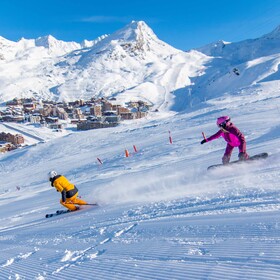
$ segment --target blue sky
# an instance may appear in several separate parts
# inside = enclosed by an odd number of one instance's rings
[[[115,0],[75,0],[49,0],[45,1],[37,0],[0,0],[0,36],[10,40],[16,41],[23,37],[29,39],[51,34],[59,40],[80,42],[85,39],[92,40],[104,34],[110,34],[121,28],[133,20],[143,20],[149,25],[160,39],[179,49],[186,50],[204,45],[221,39],[230,42],[235,42],[251,38],[256,38],[270,32],[280,24],[280,0],[230,0],[211,0],[143,0],[139,1]]]

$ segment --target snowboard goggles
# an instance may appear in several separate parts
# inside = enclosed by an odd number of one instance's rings
[[[225,128],[228,121],[224,121],[224,122],[218,125],[219,128]]]

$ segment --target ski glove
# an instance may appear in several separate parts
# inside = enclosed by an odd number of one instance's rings
[[[204,138],[201,142],[201,144],[203,144],[207,142]]]

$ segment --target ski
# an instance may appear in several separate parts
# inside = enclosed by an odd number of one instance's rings
[[[69,213],[71,212],[75,212],[79,210],[80,210],[80,208],[74,211],[66,210],[58,210],[54,213],[46,214],[45,217],[48,218],[56,216],[63,214]],[[98,204],[97,203],[93,203],[91,204],[84,204],[87,205],[94,206],[98,206]]]
[[[54,213],[46,214],[45,217],[48,218],[55,216],[56,216],[67,213],[72,212],[69,210],[58,210]]]
[[[225,165],[223,164],[218,164],[212,165],[207,168],[207,170],[215,169],[217,168],[230,166],[236,164],[250,163],[250,162],[258,160],[267,158],[268,157],[268,153],[261,153],[250,157],[248,160],[242,161],[238,161],[240,160],[233,161]]]

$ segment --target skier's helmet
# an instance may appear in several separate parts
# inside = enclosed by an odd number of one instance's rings
[[[217,117],[217,122],[216,122],[218,127],[225,127],[227,122],[231,121],[230,120],[230,117],[228,116],[223,116],[218,118]]]
[[[48,174],[50,179],[53,179],[56,175],[57,177],[57,172],[55,171],[50,171],[49,174]]]

